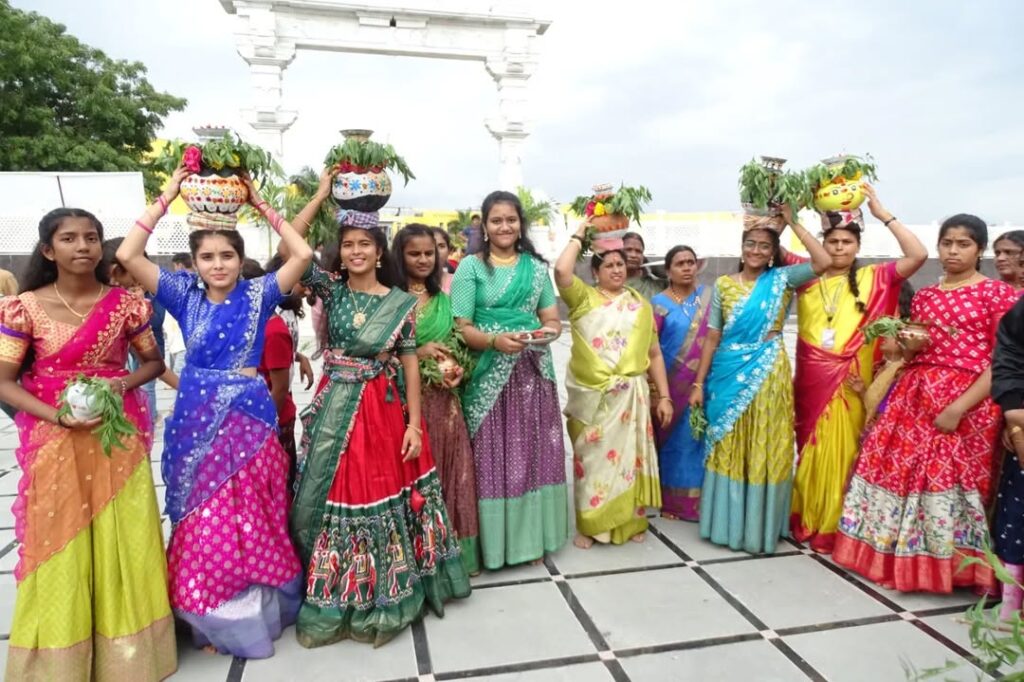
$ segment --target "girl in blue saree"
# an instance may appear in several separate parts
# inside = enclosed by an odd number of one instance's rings
[[[778,538],[787,532],[795,451],[792,376],[781,333],[794,289],[824,271],[831,260],[820,243],[794,219],[786,207],[782,217],[760,218],[745,216],[741,270],[734,275],[724,275],[715,282],[709,322],[710,329],[690,399],[691,408],[705,405],[704,382],[707,378],[706,416],[709,423],[705,441],[705,471],[700,510],[700,535],[712,542],[752,553],[774,553]],[[774,267],[781,262],[779,233],[786,223],[793,229],[812,257],[810,263],[787,267]]]
[[[266,323],[298,281],[313,255],[305,241],[262,200],[246,174],[250,202],[267,217],[289,248],[293,258],[275,273],[251,280],[240,280],[245,243],[235,230],[195,230],[189,236],[197,272],[163,270],[143,256],[147,238],[189,172],[180,167],[174,173],[158,205],[150,206],[116,252],[118,260],[167,310],[180,324],[186,340],[186,361],[173,414],[166,426],[162,473],[167,486],[166,507],[173,526],[168,553],[169,591],[174,614],[191,628],[195,644],[244,658],[264,658],[274,654],[273,640],[295,619],[301,600],[302,570],[288,534],[287,515],[290,495],[287,486],[290,461],[277,438],[277,415],[265,381],[257,375]]]

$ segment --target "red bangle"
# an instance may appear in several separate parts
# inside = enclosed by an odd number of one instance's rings
[[[138,219],[135,223],[136,226],[142,229],[146,232],[151,235],[153,234],[153,229],[152,229],[148,227],[139,220]]]
[[[162,213],[166,213],[168,206],[168,202],[162,194],[158,196],[157,203],[161,206]]]

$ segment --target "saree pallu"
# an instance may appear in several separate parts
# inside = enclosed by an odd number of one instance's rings
[[[850,375],[857,375],[867,387],[871,385],[876,344],[867,344],[860,330],[864,322],[895,313],[901,281],[893,262],[859,268],[857,274],[858,290],[866,293],[863,312],[859,311],[844,275],[818,280],[801,291],[798,300],[799,337],[796,352],[796,373],[794,382],[796,439],[799,455],[794,487],[790,526],[793,537],[821,553],[832,552],[850,469],[857,455],[866,416],[863,399],[844,384]],[[823,337],[827,328],[832,330],[836,349],[823,348]],[[823,302],[830,299],[837,304],[831,323],[826,316]]]
[[[301,598],[301,569],[287,531],[289,459],[278,440],[275,409],[263,378],[245,376],[233,370],[206,369],[190,362],[183,371],[173,417],[168,422],[162,472],[167,485],[167,510],[174,527],[168,551],[171,602],[176,616],[190,626],[196,646],[212,645],[220,652],[247,658],[265,658],[274,654],[273,642],[295,618]]]
[[[424,421],[429,425],[429,444],[436,463],[449,518],[459,539],[462,560],[468,573],[473,574],[480,572],[479,524],[477,507],[476,476],[473,454],[460,399],[455,390],[442,386],[424,386],[422,393],[422,412]],[[442,293],[433,296],[430,301],[417,315],[416,339],[417,347],[433,341],[451,348],[460,341],[454,335],[454,321],[449,297]]]
[[[958,570],[964,557],[981,557],[988,537],[985,505],[991,491],[991,460],[1000,428],[999,410],[988,397],[965,414],[956,432],[943,434],[931,422],[978,378],[972,371],[918,364],[905,370],[892,391],[886,408],[865,439],[846,495],[833,556],[836,562],[880,584],[903,591],[950,592],[954,586],[992,586],[992,570],[983,563]]]
[[[654,331],[651,307],[635,292],[628,290],[615,300],[591,308],[581,315],[570,305],[573,334],[572,355],[567,374],[568,401],[565,412],[574,453],[576,524],[579,533],[598,541],[620,544],[647,530],[646,507],[660,507],[661,497],[646,374]]]
[[[706,412],[709,423],[705,445],[707,458],[699,521],[701,537],[731,548],[752,553],[774,553],[779,536],[785,536],[791,495],[794,443],[792,423],[793,400],[790,364],[780,334],[766,340],[788,303],[787,280],[782,268],[774,268],[761,275],[752,291],[739,299],[722,331],[722,339],[713,359],[707,382]]]
[[[517,354],[505,354],[489,348],[480,355],[463,396],[463,405],[474,453],[477,481],[481,554],[484,568],[491,570],[536,560],[562,547],[569,538],[568,500],[562,420],[549,347],[530,347]],[[521,255],[510,283],[494,296],[484,295],[486,306],[477,305],[472,324],[486,333],[534,330],[541,327],[535,311],[545,285],[551,287],[547,272],[530,257]],[[476,258],[464,260],[456,274],[456,285],[463,268],[484,268]]]
[[[310,406],[303,413],[303,461],[291,520],[293,537],[307,571],[304,598],[297,622],[298,643],[306,647],[318,647],[348,638],[382,645],[423,615],[426,606],[442,617],[446,600],[469,596],[470,584],[460,556],[459,542],[448,518],[441,487],[435,468],[425,427],[421,455],[403,462],[401,450],[407,419],[401,400],[394,361],[386,363],[374,358],[390,347],[414,301],[404,293],[402,299],[391,295],[372,313],[344,354],[325,353],[325,380]]]
[[[665,360],[670,395],[677,410],[685,406],[681,411],[675,412],[669,425],[663,428],[655,421],[654,428],[658,454],[662,502],[662,512],[689,521],[696,521],[699,517],[700,493],[704,478],[704,439],[695,439],[689,426],[690,410],[688,403],[707,333],[707,326],[711,295],[711,287],[700,286],[687,300],[677,303],[664,294],[658,294],[652,300],[662,353]]]
[[[152,437],[145,393],[137,388],[124,396],[124,413],[138,431],[105,456],[96,437],[89,431],[70,431],[21,412],[15,418],[21,440],[16,454],[22,473],[13,510],[19,557],[14,573],[18,583],[6,665],[7,680],[162,680],[176,670],[174,626],[167,595],[167,577],[159,515],[148,455]],[[126,330],[133,306],[146,305],[118,288],[101,301],[86,320],[55,353],[43,353],[37,342],[35,361],[20,382],[27,391],[49,405],[57,406],[66,383],[81,373],[98,378],[123,377],[127,348]],[[0,353],[5,361],[11,339],[22,345],[32,340],[31,321],[25,327],[10,318],[18,300],[5,301],[0,316]],[[36,303],[32,316],[46,315]],[[150,333],[142,325],[133,334]]]

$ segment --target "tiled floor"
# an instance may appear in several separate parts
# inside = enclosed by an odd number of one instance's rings
[[[380,649],[348,641],[314,650],[300,648],[290,627],[277,644],[277,654],[270,659],[247,661],[197,652],[181,640],[178,679],[215,681],[366,680],[492,680],[498,682],[583,682],[689,680],[824,680],[879,681],[908,679],[908,670],[938,667],[952,660],[962,665],[938,679],[990,679],[971,663],[967,627],[954,620],[975,597],[967,592],[947,596],[900,595],[866,583],[796,544],[784,542],[773,557],[752,557],[700,541],[695,524],[655,519],[646,543],[583,550],[569,546],[548,557],[543,565],[518,567],[475,577],[472,597],[448,605],[443,620],[431,614]],[[15,591],[12,572],[17,556],[10,510],[19,478],[13,451],[18,438],[11,422],[0,415],[0,612],[0,667],[5,659]],[[568,345],[561,341],[555,348],[557,365],[564,368]],[[172,393],[161,388],[160,409],[169,410]],[[297,389],[296,403],[306,405],[311,394]],[[152,455],[158,473],[161,438]]]

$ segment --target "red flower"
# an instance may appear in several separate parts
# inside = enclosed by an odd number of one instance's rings
[[[574,463],[574,472],[575,478],[580,479],[584,479],[585,472],[581,460],[576,456],[573,461]]]
[[[201,170],[202,156],[202,151],[200,147],[192,145],[186,148],[183,155],[182,160],[185,167],[192,173],[197,173]]]
[[[595,209],[596,201],[589,201],[585,208],[585,215],[589,217],[593,215]]]
[[[382,172],[383,168],[379,165],[377,165],[370,167],[370,169],[373,173],[378,173]]]
[[[608,461],[614,462],[618,460],[619,455],[615,449],[611,449],[606,453],[606,457]]]
[[[417,489],[413,488],[410,497],[410,505],[415,513],[419,514],[426,502],[424,497]]]
[[[343,173],[347,173],[352,172],[353,168],[352,164],[346,160],[339,163],[339,172]]]

